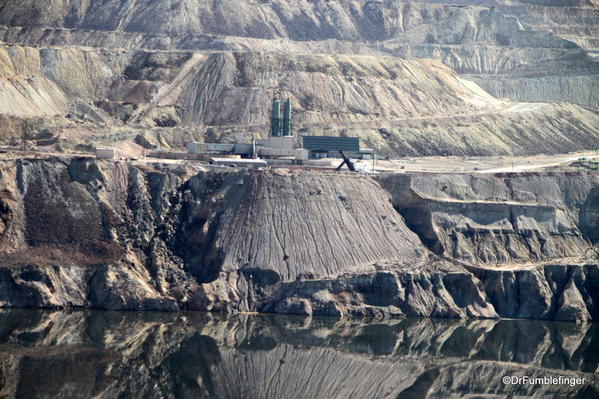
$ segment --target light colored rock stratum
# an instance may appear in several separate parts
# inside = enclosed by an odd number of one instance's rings
[[[141,0],[126,4],[116,1],[76,1],[47,3],[30,0],[18,0],[6,4],[0,10],[0,22],[3,26],[5,42],[34,45],[68,45],[134,49],[139,48],[169,50],[175,49],[256,51],[379,54],[383,53],[407,57],[432,58],[440,61],[462,73],[483,74],[493,79],[494,74],[507,75],[504,80],[525,78],[531,81],[524,93],[514,86],[504,92],[494,91],[495,85],[483,86],[495,95],[506,94],[509,98],[528,101],[572,101],[579,104],[597,106],[592,78],[597,76],[597,62],[592,57],[598,47],[598,33],[596,28],[599,17],[596,2],[506,1],[440,0],[423,2],[401,1],[374,2],[357,0],[248,2],[241,0],[219,2],[201,1],[156,2]],[[560,93],[555,87],[572,87],[585,78],[592,86],[568,93]]]
[[[376,148],[389,155],[425,155],[440,154],[469,155],[554,153],[598,148],[599,144],[599,116],[596,111],[568,104],[525,104],[497,100],[471,82],[463,79],[446,67],[433,61],[364,56],[291,55],[272,53],[192,52],[159,52],[62,48],[41,50],[23,46],[12,46],[0,52],[0,67],[7,78],[0,82],[4,88],[0,93],[0,101],[8,118],[43,119],[37,126],[49,136],[71,137],[73,143],[103,141],[108,143],[134,137],[141,132],[155,143],[170,147],[182,147],[188,140],[224,140],[251,139],[251,133],[264,137],[268,129],[270,103],[274,95],[290,97],[295,105],[294,124],[297,133],[352,135],[361,137],[366,147]],[[21,125],[6,123],[3,137],[14,141],[20,138]]]
[[[140,0],[133,2],[93,1],[46,2],[19,0],[0,5],[0,135],[4,141],[15,142],[24,132],[65,149],[132,140],[141,132],[155,145],[180,149],[191,140],[233,140],[236,133],[265,135],[269,104],[274,94],[293,97],[298,109],[296,127],[304,133],[357,135],[387,155],[454,154],[515,154],[550,153],[597,148],[598,59],[596,55],[598,14],[596,2],[496,1],[371,2],[354,0],[249,2],[240,0],[218,2],[185,0],[176,2]],[[515,105],[491,98],[481,88],[499,99],[540,103]],[[412,61],[416,59],[432,59],[438,62]]]

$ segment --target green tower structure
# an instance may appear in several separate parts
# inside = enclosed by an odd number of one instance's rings
[[[271,117],[271,127],[270,136],[280,136],[280,128],[281,130],[280,121],[280,101],[276,99],[273,100],[273,101]]]
[[[291,136],[292,134],[292,129],[291,118],[292,110],[291,99],[287,99],[285,102],[284,116],[283,125],[283,136]]]

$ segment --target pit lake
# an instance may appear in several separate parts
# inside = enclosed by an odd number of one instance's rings
[[[363,321],[271,315],[134,312],[2,310],[0,314],[0,398],[363,398],[527,397],[546,398],[599,398],[599,325],[519,320],[489,320],[405,319],[367,322]]]

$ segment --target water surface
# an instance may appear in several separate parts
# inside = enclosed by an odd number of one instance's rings
[[[89,311],[59,312],[28,310],[0,310],[0,397],[39,398],[143,397],[218,398],[344,398],[501,397],[510,396],[599,398],[599,325],[532,321],[408,319],[366,323],[335,319],[261,315],[228,315],[197,313],[115,312]],[[506,376],[585,378],[582,384],[504,384],[501,379]]]

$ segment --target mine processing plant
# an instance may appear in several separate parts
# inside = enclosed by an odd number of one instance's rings
[[[251,158],[288,159],[295,163],[301,163],[311,158],[338,157],[341,150],[355,158],[368,159],[372,152],[371,150],[360,150],[359,145],[359,138],[353,137],[311,136],[305,135],[301,137],[301,142],[293,135],[292,112],[292,102],[289,98],[284,101],[283,116],[281,118],[281,99],[275,98],[272,103],[269,136],[265,139],[252,139],[252,143],[207,143],[193,142],[188,145],[188,152],[195,155],[202,154],[218,156],[220,158],[211,158],[212,163],[236,164],[233,157]],[[258,159],[255,166],[258,167]],[[247,166],[252,162],[246,162]]]

